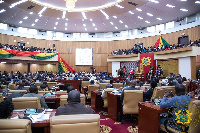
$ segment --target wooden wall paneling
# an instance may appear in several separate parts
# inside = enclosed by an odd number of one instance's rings
[[[107,70],[108,73],[112,73],[112,62],[108,62],[107,65],[108,65]]]
[[[196,66],[196,57],[194,56],[189,58],[192,60],[191,61],[191,79],[196,80],[196,71],[197,73]]]
[[[107,61],[108,55],[106,54],[101,54],[101,66],[107,66]]]
[[[93,66],[101,66],[102,65],[101,60],[101,54],[93,54]]]
[[[4,71],[6,71],[10,73],[12,66],[9,64],[4,64],[0,63],[0,70],[3,74]]]

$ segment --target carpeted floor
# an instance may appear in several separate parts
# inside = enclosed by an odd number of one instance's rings
[[[106,113],[101,114],[102,113],[98,113],[100,114],[100,122],[101,133],[138,133],[138,127],[136,126],[137,124],[138,123],[134,123],[136,127],[135,128],[132,128],[132,124],[131,121],[124,121],[122,125],[120,122],[116,122],[113,120],[109,118],[108,117]]]

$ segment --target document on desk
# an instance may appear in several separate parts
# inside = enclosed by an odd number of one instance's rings
[[[49,120],[50,116],[50,114],[44,114],[44,110],[42,113],[36,114],[30,114],[30,116],[29,116],[32,120],[34,122],[40,121]]]

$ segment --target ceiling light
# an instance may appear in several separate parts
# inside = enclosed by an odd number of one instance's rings
[[[69,24],[65,23],[65,27],[66,26]]]
[[[42,17],[41,13],[40,15],[39,13],[39,17]]]
[[[127,27],[129,26],[125,25],[126,28],[129,28]]]
[[[155,19],[162,20],[161,18],[157,18]]]
[[[111,25],[113,25],[113,22],[110,22]]]
[[[146,13],[148,14],[147,15],[152,16],[154,15],[150,13]]]
[[[109,17],[106,17],[106,19],[109,19]]]
[[[97,30],[97,28],[94,29]]]
[[[66,20],[67,21],[68,21],[67,17]]]
[[[5,1],[1,0],[0,3],[3,3]]]
[[[7,10],[4,9],[0,10],[0,13],[2,13],[6,11]]]
[[[121,23],[123,23],[123,21],[121,20],[118,21]]]
[[[118,29],[118,27],[115,27],[115,29]]]
[[[28,13],[31,14],[33,14],[33,12]]]
[[[57,18],[58,21],[60,18]]]
[[[38,22],[38,19],[35,19],[35,22]]]
[[[117,16],[113,16],[113,18],[117,18]]]
[[[12,4],[11,4],[10,8],[12,8],[19,4],[23,3],[29,0],[22,0],[17,2],[16,2]]]
[[[86,25],[87,24],[83,24],[84,28]]]
[[[58,22],[56,22],[55,25],[58,25]]]
[[[23,21],[18,22],[21,24]]]
[[[144,19],[142,17],[138,16],[139,19]]]
[[[67,28],[64,29],[67,30]]]
[[[175,6],[168,4],[165,6],[172,8],[176,7]]]
[[[200,4],[200,1],[195,1],[196,4]]]
[[[137,11],[143,11],[139,8],[136,8]]]
[[[70,12],[74,9],[75,5],[75,4],[77,0],[65,0],[66,2],[66,6],[69,12]]]
[[[158,1],[154,0],[149,0],[150,2],[159,3]]]
[[[28,19],[27,15],[26,17],[22,18],[24,19]]]
[[[185,9],[179,9],[182,11],[187,12],[189,10]]]
[[[43,7],[43,9],[37,14],[42,14],[47,8],[48,7]]]
[[[85,28],[85,31],[87,31],[87,28]]]
[[[1,62],[1,64],[5,64],[7,62]]]
[[[63,11],[62,19],[63,18],[64,20],[66,13],[66,11]]]
[[[100,10],[102,14],[104,14],[105,17],[108,18],[110,17],[102,10]]]
[[[93,26],[96,26],[94,25],[96,24],[92,23]]]
[[[116,6],[123,9],[124,7],[120,5],[116,4],[115,6]]]
[[[151,23],[149,21],[145,21],[147,23]]]
[[[32,25],[33,26],[35,26],[34,22]]]
[[[93,21],[91,18],[90,21]]]
[[[56,27],[53,28],[56,29]]]
[[[135,14],[131,11],[129,11],[130,14]]]
[[[182,1],[188,1],[186,0],[179,0]]]
[[[85,12],[81,12],[84,19],[88,19],[87,18],[85,14]]]

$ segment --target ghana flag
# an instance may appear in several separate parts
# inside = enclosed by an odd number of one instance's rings
[[[169,44],[168,44],[166,40],[162,38],[162,35],[157,41],[154,46],[154,47],[158,48],[156,47],[160,47],[164,46],[165,48],[165,46],[169,47],[171,45]]]
[[[58,54],[58,71],[61,72],[68,72],[69,71],[74,72],[75,71],[71,66],[67,64],[65,60],[61,58],[59,52]]]

